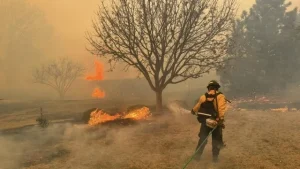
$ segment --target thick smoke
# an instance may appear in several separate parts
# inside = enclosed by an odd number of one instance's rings
[[[144,122],[138,125],[126,126],[115,125],[112,127],[104,125],[93,128],[83,124],[52,124],[47,128],[43,129],[37,126],[25,129],[15,129],[15,131],[3,131],[0,135],[0,159],[1,169],[18,169],[24,167],[45,165],[50,163],[56,165],[55,160],[69,159],[64,162],[64,167],[77,169],[82,168],[91,168],[98,164],[98,161],[111,161],[116,154],[120,154],[133,152],[137,152],[143,147],[143,143],[139,142],[142,141],[132,139],[142,133],[151,133],[163,126],[168,125],[166,121],[169,117],[162,118],[154,125],[150,125],[151,122]],[[115,165],[121,167],[126,160],[115,158]],[[60,162],[57,167],[63,164]]]

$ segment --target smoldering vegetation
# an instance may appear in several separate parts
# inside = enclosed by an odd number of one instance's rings
[[[39,163],[43,163],[53,159],[53,158],[58,157],[63,154],[67,154],[68,152],[67,150],[56,146],[59,141],[63,139],[64,133],[68,125],[61,126],[57,125],[58,126],[52,126],[46,129],[42,129],[38,126],[32,127],[25,129],[21,129],[12,133],[4,132],[1,133],[1,137],[0,141],[3,146],[1,146],[1,168],[19,168],[23,166],[28,166]]]
[[[260,1],[251,8],[251,12],[243,12],[235,22],[232,40],[238,45],[231,45],[228,53],[236,58],[226,61],[224,68],[217,71],[217,75],[213,72],[199,79],[185,81],[184,83],[168,86],[163,94],[164,103],[180,99],[168,105],[164,114],[155,115],[143,121],[117,120],[95,126],[89,126],[85,123],[89,120],[90,111],[96,108],[107,108],[112,114],[124,111],[131,105],[136,104],[150,105],[154,104],[155,93],[151,90],[145,79],[117,79],[124,76],[121,69],[114,73],[106,72],[104,80],[100,82],[90,82],[80,78],[75,81],[64,101],[49,101],[49,99],[58,99],[52,89],[31,83],[31,69],[39,66],[43,63],[47,63],[55,57],[71,53],[70,58],[77,61],[77,54],[84,60],[93,60],[85,56],[85,49],[79,50],[84,44],[76,44],[76,40],[82,42],[80,38],[71,37],[72,43],[67,44],[59,39],[55,39],[55,25],[51,25],[45,14],[35,6],[18,0],[0,0],[0,16],[5,27],[0,27],[0,145],[0,169],[111,169],[166,169],[181,168],[194,152],[198,139],[199,125],[195,117],[188,113],[199,96],[205,92],[207,80],[218,79],[222,84],[222,90],[233,102],[226,116],[226,127],[224,131],[224,136],[228,147],[221,152],[220,163],[215,165],[211,164],[211,141],[206,147],[202,162],[191,162],[189,168],[226,168],[230,169],[251,168],[285,168],[290,169],[300,167],[299,126],[300,110],[299,95],[299,46],[300,42],[299,11],[291,6],[283,4],[282,0],[274,1]],[[97,100],[81,100],[91,98],[93,89],[100,86],[106,93],[105,99]],[[45,129],[38,126],[36,120],[39,116],[41,106],[44,110],[43,113],[50,123]],[[83,36],[85,30],[70,35]],[[65,28],[65,33],[74,28],[70,26]],[[129,77],[136,77],[136,72],[131,72]],[[90,70],[94,69],[91,61],[88,65]],[[268,101],[258,99],[265,96]],[[115,80],[105,80],[114,76]],[[86,111],[86,121],[82,121]],[[270,110],[280,108],[279,112]],[[76,20],[76,25],[82,21]],[[84,20],[91,19],[87,16]],[[280,109],[285,107],[284,112]],[[239,101],[244,98],[244,102]]]
[[[48,128],[41,128],[38,126],[31,126],[7,130],[1,130],[0,139],[1,146],[0,150],[0,159],[1,169],[43,169],[58,168],[91,169],[116,169],[120,168],[129,169],[162,169],[181,168],[183,165],[193,153],[198,140],[199,125],[195,117],[183,111],[184,109],[180,104],[176,107],[173,102],[172,109],[159,116],[155,115],[143,121],[138,121],[134,123],[120,123],[120,121],[116,121],[96,126],[88,126],[87,124],[71,123],[58,123],[52,122]],[[252,167],[255,168],[294,168],[299,166],[299,152],[300,148],[298,142],[299,138],[298,131],[300,124],[295,119],[299,118],[299,112],[288,112],[284,113],[280,112],[262,111],[243,111],[229,110],[227,116],[224,137],[228,147],[221,151],[220,159],[220,163],[215,165],[211,164],[211,138],[204,152],[203,160],[199,162],[192,161],[188,168],[229,168],[235,169]]]
[[[108,169],[111,164],[113,168],[124,167],[130,164],[130,161],[140,162],[138,158],[137,159],[132,157],[132,151],[137,153],[143,149],[147,149],[150,147],[144,147],[149,140],[141,140],[141,135],[150,135],[155,132],[163,132],[159,130],[167,129],[170,124],[165,120],[170,117],[165,116],[158,121],[150,121],[152,120],[124,124],[119,121],[110,122],[94,127],[89,126],[86,124],[74,124],[70,123],[52,124],[47,128],[41,128],[38,126],[32,126],[11,130],[3,130],[1,133],[1,137],[0,141],[1,145],[0,158],[1,168],[8,169],[49,165],[55,164],[59,160],[58,166],[64,165],[67,168],[92,168],[97,166],[108,167]],[[124,158],[128,158],[128,163],[124,163]],[[60,164],[61,160],[65,160],[64,164]],[[107,164],[104,163],[106,160]]]

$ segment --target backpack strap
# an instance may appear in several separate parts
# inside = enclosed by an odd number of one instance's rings
[[[221,94],[223,93],[219,92],[215,95],[215,98],[214,98],[216,101],[216,107],[217,111],[216,109],[217,115],[217,119],[219,116],[218,103],[217,97],[220,93]]]

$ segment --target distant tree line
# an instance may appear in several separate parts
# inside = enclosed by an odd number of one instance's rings
[[[288,84],[299,81],[300,63],[300,35],[299,16],[297,8],[290,10],[287,8],[291,6],[291,3],[286,3],[285,0],[256,0],[256,3],[250,8],[249,12],[244,11],[239,19],[236,20],[234,25],[231,44],[228,50],[228,54],[234,58],[225,62],[224,68],[218,70],[222,84],[226,87],[231,94],[237,96],[246,95],[253,96],[259,94],[267,94],[267,93],[279,91],[286,88]]]

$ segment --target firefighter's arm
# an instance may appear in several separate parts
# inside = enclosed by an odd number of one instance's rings
[[[225,95],[221,94],[217,97],[218,106],[219,116],[220,119],[224,119],[224,117],[226,109],[226,100]]]
[[[198,111],[201,105],[205,100],[205,96],[203,94],[199,99],[195,106],[193,108],[191,112],[192,114],[196,114]]]

